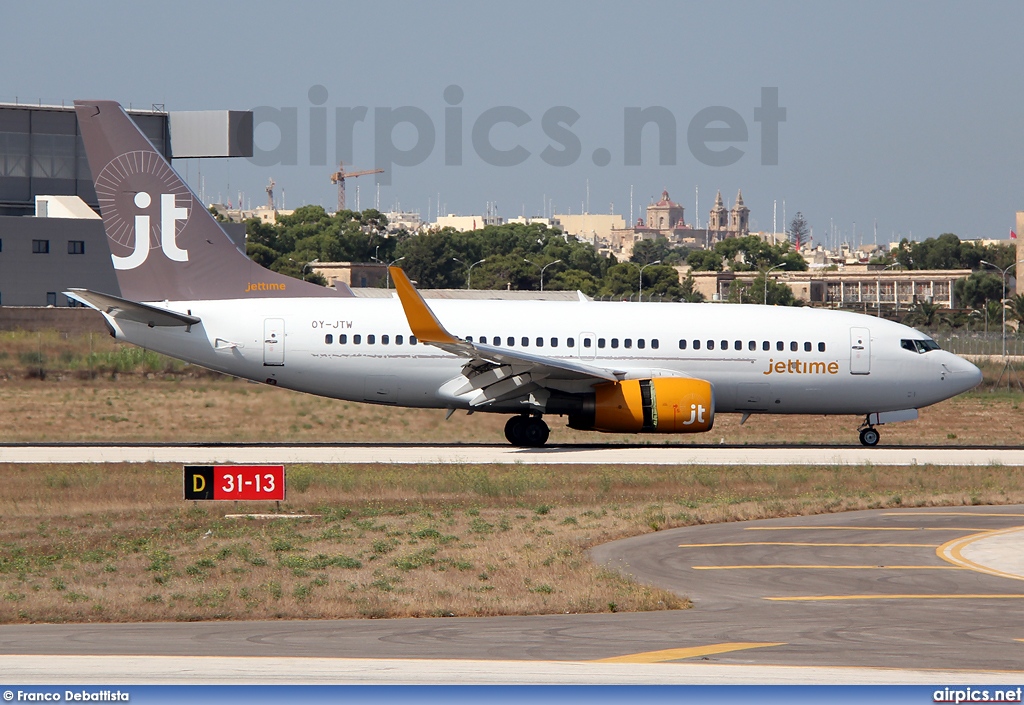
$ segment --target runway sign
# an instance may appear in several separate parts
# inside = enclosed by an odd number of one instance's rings
[[[285,474],[283,465],[185,465],[183,475],[185,500],[250,500],[279,501],[285,499]]]

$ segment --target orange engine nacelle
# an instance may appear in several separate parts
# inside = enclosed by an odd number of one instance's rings
[[[617,383],[605,383],[595,386],[592,404],[585,404],[582,412],[570,415],[569,426],[576,429],[608,432],[695,433],[708,431],[712,428],[714,419],[714,397],[712,384],[704,380],[685,378],[658,378],[647,380],[628,380]]]

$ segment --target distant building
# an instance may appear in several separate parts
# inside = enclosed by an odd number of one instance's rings
[[[439,229],[446,228],[452,228],[460,232],[464,232],[477,230],[489,225],[503,225],[504,219],[498,216],[492,216],[472,215],[464,216],[449,214],[450,215],[438,217],[432,226]]]
[[[404,230],[410,233],[419,233],[425,226],[419,212],[407,211],[390,211],[383,214],[387,217],[388,223],[388,232],[395,233]]]
[[[880,265],[852,265],[836,271],[814,271],[790,272],[777,270],[770,275],[772,280],[788,285],[797,299],[813,305],[873,311],[905,311],[922,302],[934,303],[947,308],[957,308],[959,304],[955,297],[955,282],[971,275],[971,270],[900,270],[886,269]],[[730,285],[736,281],[749,283],[759,276],[760,272],[708,271],[688,271],[695,281],[695,290],[703,294],[708,301],[724,301],[728,299]]]
[[[333,262],[320,262],[311,268],[312,271],[323,276],[332,288],[338,281],[353,288],[378,287],[380,283],[385,282],[387,270],[385,264],[373,263]]]
[[[611,240],[612,232],[625,227],[625,220],[621,215],[613,214],[555,214],[554,219],[561,227],[564,233],[575,237],[579,240],[590,243],[599,249]]]
[[[662,192],[661,199],[649,205],[646,210],[646,219],[640,219],[630,227],[615,229],[611,234],[608,249],[611,253],[627,258],[631,257],[634,245],[639,241],[665,238],[672,247],[710,248],[718,241],[732,237],[741,237],[749,234],[749,210],[743,202],[742,191],[738,193],[736,203],[731,210],[725,208],[720,191],[709,214],[708,227],[704,229],[695,228],[685,222],[685,207],[671,200],[667,191]]]

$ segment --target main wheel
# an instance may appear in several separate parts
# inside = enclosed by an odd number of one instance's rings
[[[549,437],[549,429],[546,423],[539,417],[530,417],[523,420],[521,428],[521,433],[523,440],[522,444],[531,447],[540,447],[544,445]]]
[[[525,422],[529,421],[528,417],[517,415],[509,418],[505,425],[504,432],[506,439],[514,446],[520,446],[525,445],[524,430]]]
[[[873,428],[869,427],[861,430],[860,435],[860,442],[865,446],[872,447],[877,445],[880,439],[878,431]]]

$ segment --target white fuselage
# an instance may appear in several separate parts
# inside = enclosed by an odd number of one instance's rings
[[[906,326],[870,316],[818,309],[719,304],[448,300],[429,302],[437,317],[452,335],[517,351],[627,372],[630,378],[686,375],[713,383],[716,413],[856,414],[922,408],[974,387],[981,380],[978,368],[950,353],[936,349],[922,353],[902,347],[902,340],[924,340],[926,336]],[[280,299],[152,302],[203,319],[189,331],[110,320],[120,339],[227,374],[327,397],[413,407],[469,408],[469,399],[452,395],[466,360],[429,345],[411,343],[412,334],[399,299],[350,298]],[[594,382],[565,382],[564,392],[585,392]],[[510,413],[517,409],[496,405],[477,410]]]

